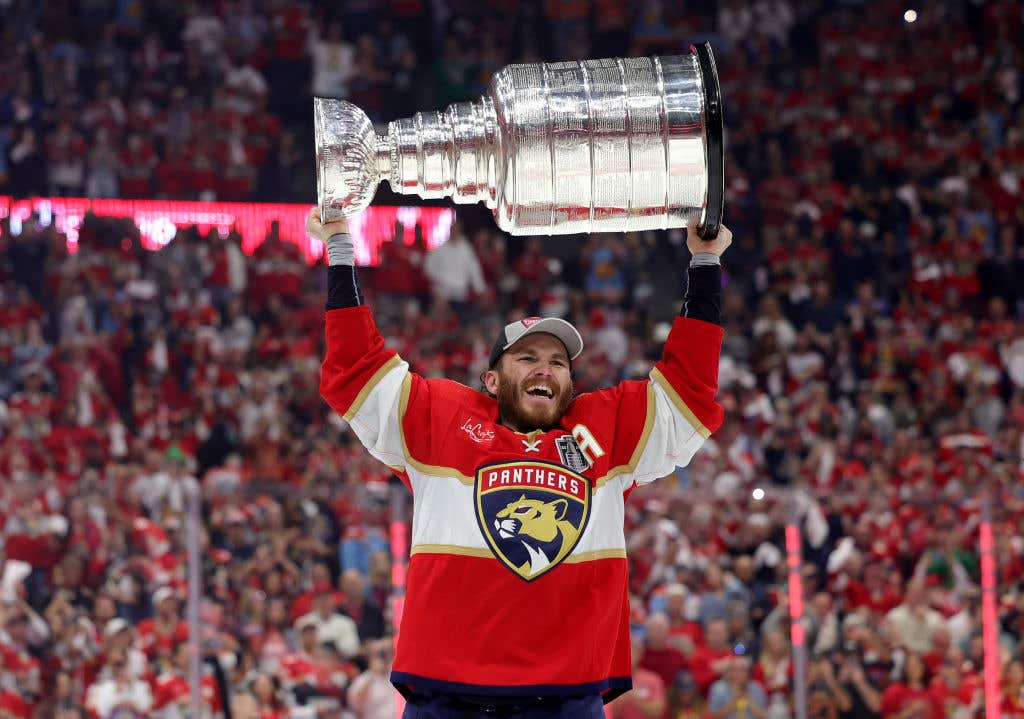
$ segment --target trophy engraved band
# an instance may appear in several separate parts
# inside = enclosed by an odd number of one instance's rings
[[[511,65],[494,74],[487,94],[477,102],[454,103],[442,111],[423,112],[388,123],[387,135],[378,135],[363,111],[346,101],[316,98],[314,104],[318,199],[324,222],[357,213],[369,205],[379,182],[386,179],[395,192],[430,198],[451,197],[455,203],[484,203],[493,210],[498,227],[514,236],[635,231],[681,227],[696,221],[701,236],[709,240],[718,234],[724,203],[722,104],[716,67],[710,45],[704,44],[687,55]]]

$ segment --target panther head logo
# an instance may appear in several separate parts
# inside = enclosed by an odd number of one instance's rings
[[[509,503],[495,515],[494,527],[502,539],[517,539],[524,545],[530,561],[520,566],[519,570],[529,576],[542,571],[552,564],[560,561],[571,549],[580,531],[565,518],[569,505],[568,500],[561,498],[546,502],[527,498],[524,493],[518,500]]]
[[[478,525],[485,541],[497,560],[522,580],[531,582],[554,570],[563,562],[568,561],[584,534],[590,515],[592,491],[590,480],[567,466],[539,460],[520,460],[483,465],[477,469],[474,487],[474,501]]]

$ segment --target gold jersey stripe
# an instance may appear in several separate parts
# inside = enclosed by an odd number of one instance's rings
[[[635,470],[645,449],[654,425],[656,410],[656,404],[653,386],[648,382],[647,391],[647,410],[644,427],[640,438],[628,463],[611,468],[607,473],[595,481],[595,491],[600,488],[607,482],[623,474],[632,474]]]
[[[351,422],[352,419],[359,411],[369,395],[373,390],[388,373],[402,362],[401,358],[397,355],[395,355],[380,367],[363,387],[357,395],[355,399],[343,416],[346,421]]]
[[[655,381],[662,387],[677,409],[705,440],[711,435],[711,431],[703,424],[681,398],[659,369],[655,367],[651,371],[650,375],[653,381]]]
[[[423,554],[441,554],[478,557],[496,559],[492,551],[486,548],[471,547],[441,544],[418,544],[411,548],[410,555]],[[597,550],[571,555],[565,559],[563,563],[581,563],[605,559],[625,559],[627,555],[625,549],[608,549],[604,550]]]
[[[475,482],[474,478],[463,474],[454,468],[424,464],[412,457],[408,449],[404,426],[404,418],[410,397],[412,380],[411,375],[407,373],[403,380],[399,406],[398,421],[403,453],[409,465],[421,473],[426,475],[445,478],[453,478],[468,486],[473,486]]]
[[[468,547],[455,545],[437,544],[420,544],[412,546],[410,556],[418,554],[442,554],[479,557],[496,559],[492,551],[486,548]]]
[[[565,563],[581,563],[605,559],[625,559],[627,556],[625,549],[609,549],[605,550],[597,550],[571,555],[564,560]]]

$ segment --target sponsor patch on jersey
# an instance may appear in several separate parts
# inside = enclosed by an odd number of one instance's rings
[[[515,461],[481,466],[476,473],[474,496],[477,519],[483,535],[497,558],[515,574],[526,581],[531,581],[549,572],[565,560],[579,541],[589,519],[591,504],[591,486],[589,481],[579,473],[553,463],[537,461]]]

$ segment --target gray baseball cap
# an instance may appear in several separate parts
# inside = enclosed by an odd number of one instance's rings
[[[529,317],[506,325],[497,337],[492,349],[489,360],[489,367],[494,368],[504,351],[511,347],[517,341],[530,334],[543,333],[553,335],[562,342],[565,347],[570,360],[576,359],[581,353],[583,349],[583,342],[579,332],[572,324],[562,319],[553,317],[542,318],[538,317]]]

